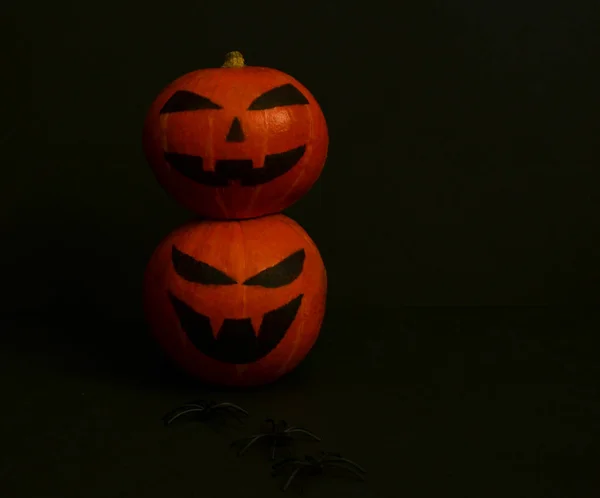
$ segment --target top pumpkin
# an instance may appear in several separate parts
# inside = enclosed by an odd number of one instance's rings
[[[246,66],[240,52],[230,52],[223,67],[198,70],[184,75],[163,89],[151,106],[145,121],[143,138],[144,152],[158,180],[168,193],[183,205],[200,216],[216,219],[245,219],[279,212],[293,204],[309,190],[321,174],[327,154],[328,136],[326,121],[316,100],[304,86],[287,74],[271,68]]]

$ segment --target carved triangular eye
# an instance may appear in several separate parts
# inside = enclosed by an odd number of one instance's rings
[[[258,286],[269,288],[275,288],[290,284],[302,273],[305,256],[305,250],[301,249],[286,258],[277,264],[262,271],[256,275],[246,280],[243,285]]]
[[[285,84],[268,91],[254,100],[248,109],[251,110],[262,110],[281,106],[300,105],[304,105],[309,103],[307,99],[296,87],[291,84]]]
[[[184,90],[181,90],[174,93],[164,105],[160,111],[160,114],[209,109],[222,109],[222,107],[207,98],[192,92]]]
[[[180,277],[189,282],[207,285],[231,285],[236,283],[236,281],[221,271],[180,251],[174,245],[172,248],[172,261],[174,270]]]

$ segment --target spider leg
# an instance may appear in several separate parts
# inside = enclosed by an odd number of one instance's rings
[[[191,408],[197,409],[198,411],[202,411],[206,410],[206,405],[202,404],[194,403],[187,403],[177,407],[166,414],[163,418],[167,418],[173,415],[178,413],[182,410],[188,409]]]
[[[289,434],[294,433],[299,433],[304,434],[312,438],[316,441],[321,441],[321,439],[309,431],[305,429],[295,427],[291,427],[285,430],[285,432]]]
[[[276,457],[277,449],[277,442],[275,439],[272,444],[271,459],[272,460],[274,461]]]
[[[202,411],[205,411],[207,414],[212,411],[212,409],[205,406],[199,405],[187,404],[180,407],[178,408],[181,409],[195,408]]]
[[[350,466],[363,473],[366,473],[366,470],[356,463],[348,459],[336,456],[334,457],[329,457],[325,459],[324,458],[324,462],[340,463],[349,465]]]
[[[222,403],[212,407],[215,409],[223,409],[229,415],[235,419],[241,424],[243,424],[243,419],[237,414],[240,413],[245,416],[249,415],[247,411],[238,406],[231,403]]]
[[[251,437],[249,442],[240,450],[239,449],[238,455],[243,455],[247,450],[247,449],[259,440],[266,436],[263,434],[258,434],[260,435],[253,436]]]
[[[230,408],[239,412],[243,413],[244,415],[248,415],[248,412],[239,406],[232,403],[226,402],[222,403],[220,403],[213,406],[214,409],[219,408]]]
[[[303,467],[297,467],[291,474],[290,476],[284,485],[282,489],[285,491],[288,489],[292,482],[294,478],[295,478],[302,468]]]
[[[260,437],[258,436],[263,436],[262,432],[261,434],[255,434],[251,435],[241,438],[235,440],[231,442],[231,447],[236,446],[255,438]]]
[[[220,413],[225,413],[230,416],[236,420],[241,424],[243,423],[243,420],[235,412],[227,410],[227,411]]]
[[[181,410],[179,409],[175,411],[175,413],[168,414],[165,418],[166,418],[165,423],[167,425],[169,425],[178,418],[189,413],[196,412],[203,412],[206,410],[203,408],[199,408],[193,407],[195,408],[189,408]]]

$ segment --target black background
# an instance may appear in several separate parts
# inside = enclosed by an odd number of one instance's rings
[[[225,455],[215,435],[197,427],[170,433],[155,428],[153,416],[199,391],[162,364],[145,338],[140,309],[141,274],[154,247],[168,232],[190,218],[156,183],[141,152],[141,124],[148,106],[163,86],[189,70],[220,65],[226,52],[240,49],[249,64],[276,67],[304,82],[320,103],[330,125],[330,155],[322,176],[310,193],[286,212],[306,228],[320,248],[330,276],[329,310],[319,346],[295,375],[268,389],[227,395],[259,412],[301,419],[373,470],[370,485],[330,488],[346,496],[590,496],[597,454],[591,450],[598,412],[595,358],[600,290],[599,158],[599,6],[572,2],[416,2],[354,4],[325,2],[256,5],[173,1],[167,3],[69,2],[63,0],[37,5],[13,2],[1,7],[2,89],[0,216],[3,237],[0,252],[4,403],[20,407],[6,414],[5,461],[0,468],[0,484],[9,483],[9,496],[106,496],[211,495],[245,492],[245,496],[266,496],[273,487],[257,459],[242,463]]]

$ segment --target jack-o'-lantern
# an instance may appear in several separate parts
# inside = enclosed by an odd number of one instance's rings
[[[326,290],[326,272],[318,249],[304,230],[294,221],[282,214],[248,220],[226,221],[210,220],[190,223],[174,231],[159,244],[147,266],[144,283],[144,306],[147,319],[155,338],[169,357],[190,374],[209,384],[236,386],[251,386],[269,383],[295,368],[309,352],[318,337],[325,310]]]
[[[178,78],[162,91],[151,106],[145,121],[143,139],[145,155],[158,181],[173,198],[200,216],[215,219],[244,219],[280,212],[301,198],[312,186],[321,174],[327,156],[328,134],[325,118],[317,101],[303,85],[288,74],[271,68],[246,66],[240,52],[231,52],[222,67],[197,70]]]

